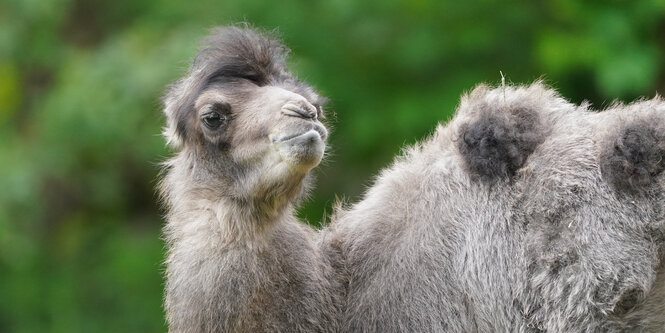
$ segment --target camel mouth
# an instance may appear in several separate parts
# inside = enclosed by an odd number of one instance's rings
[[[290,141],[302,141],[304,142],[318,140],[322,140],[321,134],[317,130],[311,129],[303,133],[298,133],[292,134],[282,135],[274,139],[273,138],[273,142],[278,143],[286,143]]]
[[[308,170],[317,165],[321,160],[324,154],[325,146],[325,142],[320,132],[314,127],[303,132],[291,133],[276,136],[275,138],[271,138],[274,146],[281,156],[283,160],[289,164],[300,169]]]
[[[299,131],[293,132],[282,133],[275,136],[271,136],[270,139],[273,143],[285,143],[291,141],[300,141],[304,142],[320,140],[318,141],[325,141],[327,137],[327,132],[323,126],[317,125],[314,126],[312,126]]]

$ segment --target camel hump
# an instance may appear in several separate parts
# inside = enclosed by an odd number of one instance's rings
[[[463,98],[457,112],[460,122],[457,140],[457,148],[464,158],[467,170],[473,175],[488,180],[510,177],[523,166],[536,147],[544,141],[549,131],[548,121],[558,109],[571,106],[555,92],[547,88],[539,81],[528,86],[502,86],[494,88],[481,84]]]

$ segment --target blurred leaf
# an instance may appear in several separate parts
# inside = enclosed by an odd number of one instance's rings
[[[13,113],[17,110],[21,97],[19,87],[18,73],[16,67],[11,64],[0,62],[0,124],[2,124],[12,117]]]

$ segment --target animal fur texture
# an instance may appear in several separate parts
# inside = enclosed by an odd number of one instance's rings
[[[389,168],[384,169],[359,203],[338,210],[327,227],[316,231],[294,217],[294,203],[307,189],[310,170],[320,163],[328,132],[322,123],[324,98],[285,69],[287,49],[274,37],[243,25],[213,29],[186,76],[170,87],[165,98],[166,139],[178,152],[166,164],[160,188],[168,213],[164,231],[168,249],[165,304],[170,332],[610,332],[631,331],[662,332],[665,328],[664,208],[665,102],[659,98],[615,105],[596,113],[587,105],[573,105],[540,82],[524,86],[491,87],[481,84],[463,97],[453,119],[422,142],[406,149]]]

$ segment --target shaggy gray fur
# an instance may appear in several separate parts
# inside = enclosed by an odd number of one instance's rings
[[[665,102],[658,98],[625,105],[616,104],[599,113],[570,103],[541,83],[495,88],[481,85],[463,97],[453,120],[438,127],[432,136],[410,148],[379,176],[360,202],[337,210],[329,226],[316,232],[294,218],[293,202],[305,189],[310,170],[319,163],[327,132],[319,120],[323,99],[285,70],[286,49],[275,39],[246,27],[216,28],[187,76],[172,86],[165,99],[166,139],[180,151],[167,163],[161,191],[169,211],[165,231],[168,248],[165,303],[171,332],[597,332],[632,331],[662,332],[665,326],[664,209]],[[213,131],[201,122],[212,111],[223,115],[223,124]]]

